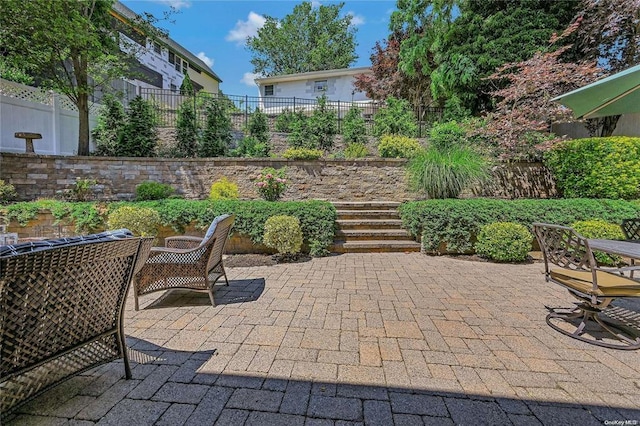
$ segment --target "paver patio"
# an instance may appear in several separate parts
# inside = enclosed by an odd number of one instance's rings
[[[570,306],[573,301],[564,289],[544,282],[543,263],[516,265],[477,262],[418,254],[344,254],[296,264],[228,269],[231,286],[216,288],[217,307],[211,307],[207,294],[177,291],[162,298],[161,292],[141,298],[141,311],[133,311],[133,298],[128,299],[125,323],[133,366],[133,380],[125,380],[121,361],[111,363],[70,379],[22,407],[8,425],[80,425],[96,423],[103,425],[326,425],[431,425],[464,424],[566,425],[640,424],[640,352],[605,349],[577,341],[552,330],[545,322],[546,306]]]

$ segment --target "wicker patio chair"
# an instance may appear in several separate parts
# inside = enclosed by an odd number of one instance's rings
[[[626,239],[631,241],[640,243],[640,218],[634,218],[630,219],[624,219],[622,222],[621,227]]]
[[[603,347],[619,349],[640,349],[640,333],[635,329],[624,324],[614,324],[603,319],[601,315],[615,298],[632,297],[640,297],[640,283],[629,278],[615,269],[601,269],[597,265],[587,239],[575,232],[572,228],[541,223],[534,223],[534,232],[544,256],[546,281],[558,284],[566,288],[572,296],[579,300],[573,309],[547,308],[550,312],[545,319],[548,325],[562,333],[576,339]],[[551,269],[549,265],[554,265],[558,268]]]
[[[123,358],[126,378],[131,378],[123,328],[123,313],[126,296],[134,273],[144,262],[154,239],[129,238],[123,237],[96,239],[79,237],[51,242],[45,241],[0,247],[0,422],[22,404],[62,381],[98,365]]]
[[[139,310],[139,296],[163,290],[186,289],[208,291],[212,305],[215,306],[213,290],[215,284],[222,276],[228,286],[228,281],[224,267],[222,256],[235,216],[230,214],[216,217],[203,238],[184,236],[165,238],[165,247],[153,247],[146,263],[136,275],[134,281],[135,310]]]

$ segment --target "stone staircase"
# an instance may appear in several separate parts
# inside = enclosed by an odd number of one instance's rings
[[[334,202],[337,212],[337,220],[338,228],[331,251],[338,253],[361,252],[415,252],[420,251],[420,244],[413,240],[410,234],[401,227],[401,222],[397,209],[399,202],[372,201],[373,202]]]

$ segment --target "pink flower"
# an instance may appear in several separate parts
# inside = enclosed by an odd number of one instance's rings
[[[257,185],[259,187],[264,187],[265,185],[265,183],[263,182],[257,182],[256,186]]]
[[[271,174],[267,174],[266,177],[268,179],[272,179],[273,177],[273,175]]]

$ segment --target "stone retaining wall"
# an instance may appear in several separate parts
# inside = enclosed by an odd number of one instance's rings
[[[136,185],[144,181],[150,180],[169,184],[176,188],[178,194],[188,199],[203,199],[208,197],[210,186],[216,180],[224,176],[238,185],[241,199],[259,199],[253,181],[264,167],[286,167],[290,184],[283,197],[284,200],[322,199],[332,201],[373,201],[377,200],[400,201],[419,199],[418,195],[408,191],[405,179],[405,160],[372,158],[353,160],[329,160],[301,161],[278,159],[236,159],[232,158],[188,159],[87,157],[54,156],[0,153],[0,179],[15,186],[21,200],[56,197],[56,191],[73,188],[76,178],[95,179],[98,184],[95,188],[95,198],[104,201],[134,199]],[[508,198],[543,198],[555,195],[555,187],[548,171],[539,164],[509,164],[496,167],[494,183],[468,192],[465,196],[481,195]]]

